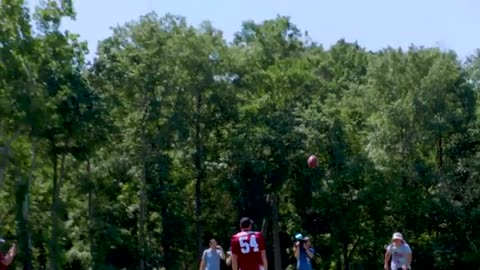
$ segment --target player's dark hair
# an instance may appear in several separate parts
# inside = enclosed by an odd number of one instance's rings
[[[240,228],[243,229],[248,229],[253,223],[251,219],[247,218],[242,218],[240,221]]]

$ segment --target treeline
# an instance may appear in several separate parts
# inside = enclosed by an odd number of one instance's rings
[[[99,43],[97,54],[92,63],[85,62],[87,47],[78,35],[60,29],[61,20],[76,16],[71,1],[48,1],[32,13],[22,0],[2,0],[0,6],[0,236],[18,243],[19,253],[15,265],[28,269],[196,269],[200,252],[214,236],[224,248],[228,246],[230,235],[237,230],[239,217],[249,215],[267,237],[271,269],[285,269],[294,262],[290,249],[295,232],[311,235],[318,254],[315,259],[315,269],[378,269],[382,267],[384,247],[394,231],[402,232],[413,249],[414,269],[479,269],[480,263],[480,214],[478,87],[480,80],[480,50],[462,63],[454,52],[413,46],[407,50],[391,48],[373,52],[342,39],[328,49],[314,42],[285,16],[259,23],[244,22],[232,43],[227,43],[219,30],[208,23],[195,27],[187,24],[184,18],[171,15],[160,17],[153,13],[114,29],[112,35]],[[306,161],[310,154],[318,155],[319,168],[309,170]]]

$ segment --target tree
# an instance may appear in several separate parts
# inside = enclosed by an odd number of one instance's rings
[[[64,30],[61,21],[75,18],[71,1],[43,1],[33,16],[21,0],[0,1],[0,199],[0,237],[19,243],[19,255],[13,267],[29,269],[191,269],[197,267],[199,254],[209,238],[215,238],[225,247],[236,230],[238,218],[247,215],[257,222],[255,227],[266,235],[270,263],[276,269],[290,269],[295,261],[291,249],[293,235],[300,232],[311,236],[318,255],[314,259],[315,269],[372,269],[381,264],[385,245],[394,231],[401,231],[414,251],[413,267],[443,269],[478,269],[480,260],[478,161],[478,51],[462,63],[453,52],[415,46],[405,49],[386,48],[378,51],[368,51],[357,43],[340,40],[328,49],[313,41],[287,18],[281,16],[258,23],[246,21],[231,43],[227,43],[220,31],[207,22],[193,27],[181,16],[148,14],[112,29],[111,36],[100,42],[92,65],[85,64],[86,45],[79,36]],[[320,167],[308,169],[306,160],[312,153],[318,157]]]

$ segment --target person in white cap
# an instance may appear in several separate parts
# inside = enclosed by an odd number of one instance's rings
[[[297,234],[295,237],[297,241],[295,243],[293,249],[295,257],[297,260],[296,270],[312,270],[312,261],[315,254],[315,249],[311,246],[311,242],[309,237],[305,237],[301,234]]]
[[[412,252],[408,244],[404,240],[402,234],[397,232],[392,235],[392,242],[387,246],[385,255],[384,268],[385,270],[389,270],[388,263],[391,257],[390,270],[407,270],[412,268],[410,267],[412,260]]]

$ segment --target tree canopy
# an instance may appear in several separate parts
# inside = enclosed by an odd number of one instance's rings
[[[272,269],[292,269],[295,260],[291,249],[296,232],[309,235],[317,252],[314,261],[315,270],[377,269],[383,265],[383,254],[393,232],[402,232],[413,250],[413,267],[420,269],[479,269],[480,265],[480,140],[479,124],[480,49],[463,61],[452,51],[414,46],[404,49],[387,47],[379,51],[370,51],[355,42],[340,40],[328,49],[315,42],[287,17],[281,16],[261,22],[245,21],[232,42],[227,42],[221,31],[208,22],[193,27],[181,16],[150,13],[113,29],[110,37],[99,41],[97,54],[92,61],[86,61],[87,45],[80,36],[61,28],[62,19],[75,17],[72,1],[46,1],[35,10],[29,10],[24,0],[2,0],[0,7],[0,236],[19,245],[15,266],[24,269],[197,269],[201,252],[213,237],[227,250],[231,235],[237,230],[239,217],[249,216],[266,236],[269,261]],[[308,168],[307,159],[311,154],[318,157],[319,168]]]

